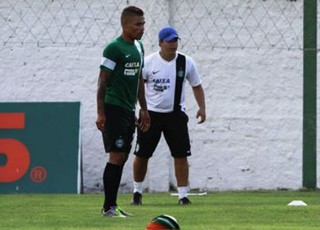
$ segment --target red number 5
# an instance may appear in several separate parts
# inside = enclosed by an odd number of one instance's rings
[[[29,168],[30,164],[30,155],[28,150],[26,146],[21,142],[17,140],[13,139],[6,138],[4,139],[0,139],[0,154],[4,154],[6,159],[5,164],[0,166],[0,182],[7,182],[7,183],[16,181],[23,177]],[[0,129],[23,129],[25,126],[25,113],[0,113]]]

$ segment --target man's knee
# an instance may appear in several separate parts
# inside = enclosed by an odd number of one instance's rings
[[[111,163],[117,165],[121,165],[125,164],[128,158],[128,154],[121,152],[110,152],[109,155],[109,163]]]

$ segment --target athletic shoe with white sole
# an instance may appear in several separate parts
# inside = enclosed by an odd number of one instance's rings
[[[182,197],[184,198],[179,199],[178,204],[181,205],[190,205],[191,203],[191,201],[186,197]]]
[[[133,216],[133,214],[123,211],[119,206],[117,206],[117,210],[123,215],[127,217]]]
[[[125,218],[127,217],[122,210],[117,207],[119,206],[112,206],[109,210],[105,211],[104,207],[101,211],[101,215],[105,217],[118,217]]]
[[[138,192],[136,192],[133,194],[133,198],[131,204],[133,205],[138,205],[136,206],[141,205],[142,205],[142,194]]]

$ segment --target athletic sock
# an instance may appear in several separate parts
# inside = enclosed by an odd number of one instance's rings
[[[177,190],[178,188],[179,199],[181,199],[185,197],[187,197],[188,187],[186,186],[184,187],[178,187]]]
[[[138,182],[134,181],[134,189],[133,193],[137,192],[141,194],[142,194],[143,188],[142,184],[144,183],[142,182]]]
[[[103,206],[105,210],[109,210],[111,206],[116,206],[117,195],[121,179],[123,166],[116,165],[109,163],[108,162],[105,168],[103,176],[104,190],[105,197]]]
[[[118,191],[120,186],[123,170],[124,166],[124,164],[120,166],[120,176],[116,179],[119,179],[115,182],[117,183],[116,188],[117,186],[116,199],[114,200],[118,201],[117,200]],[[117,203],[116,204],[117,206]]]

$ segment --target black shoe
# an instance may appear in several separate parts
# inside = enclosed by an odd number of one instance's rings
[[[142,194],[138,193],[140,192],[136,192],[133,194],[133,198],[131,204],[132,205],[142,205]]]
[[[191,203],[191,201],[186,197],[179,199],[178,204],[181,205],[190,205]]]

